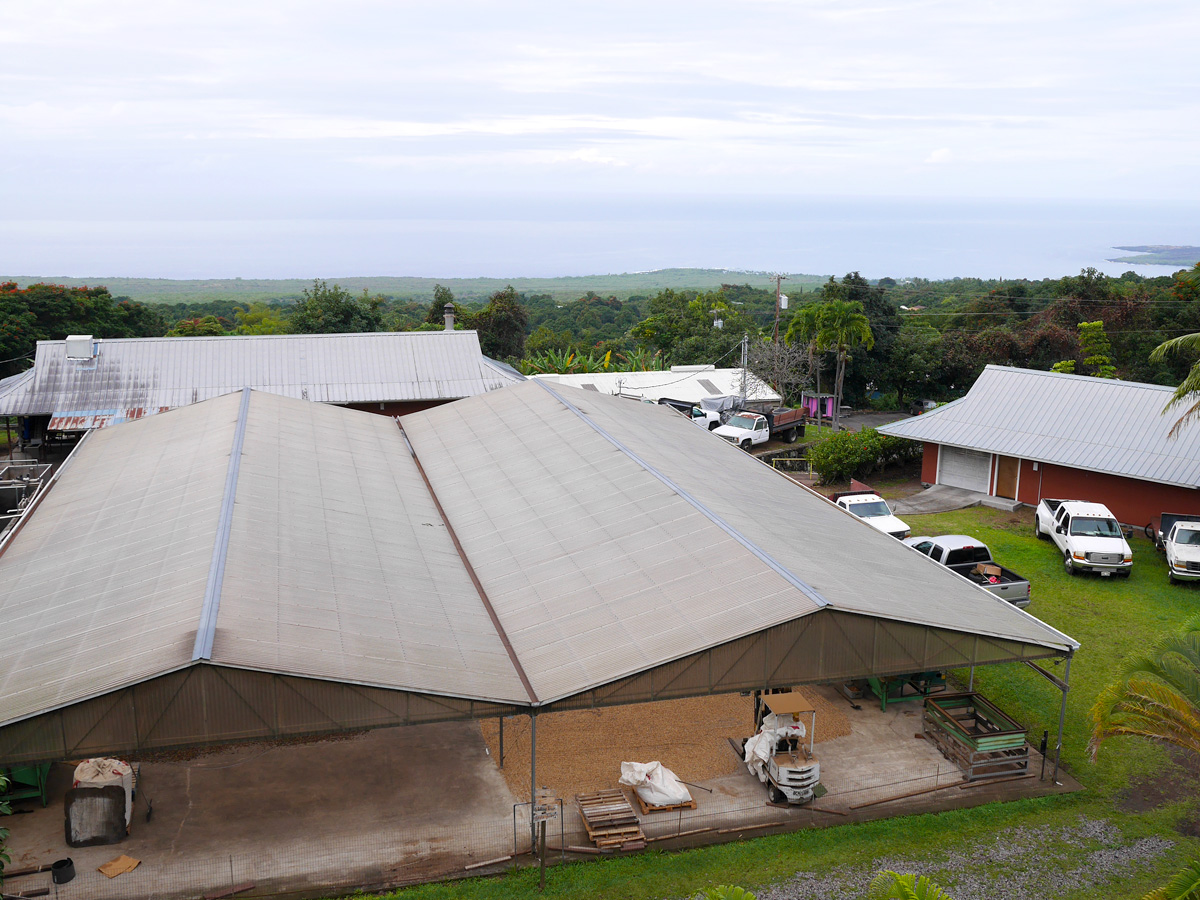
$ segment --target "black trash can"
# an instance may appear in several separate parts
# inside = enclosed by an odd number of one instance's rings
[[[51,877],[54,884],[65,884],[71,881],[76,875],[72,858],[67,858],[53,862],[51,866]]]

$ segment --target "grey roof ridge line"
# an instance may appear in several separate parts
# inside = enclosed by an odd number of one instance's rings
[[[216,335],[133,337],[105,338],[93,338],[106,344],[131,342],[135,343],[190,341],[224,341],[230,338],[244,340],[279,339],[310,339],[343,338],[348,336],[377,337],[386,337],[399,335],[444,334],[444,330],[433,331],[341,332],[261,335],[240,335],[236,334]],[[65,345],[65,339],[46,339],[37,341],[35,345]],[[478,334],[477,329],[455,329],[454,334]]]
[[[449,537],[471,581],[508,656],[513,667],[528,695],[531,705],[535,707],[542,704],[531,683],[489,597],[455,531],[440,501],[400,420],[395,418],[396,424],[439,516],[446,528]]]
[[[761,548],[672,480],[641,458],[583,412],[555,391],[546,383],[537,379],[531,379],[558,400],[568,409],[629,458],[675,493],[753,554],[762,562],[803,593],[821,609],[830,606],[829,601],[815,589],[778,562]]]
[[[1087,382],[1104,382],[1135,387],[1152,389],[1156,391],[1175,391],[1173,387],[1145,382],[1139,382],[1116,378],[1110,379],[1101,379],[1096,376],[1086,375],[1078,373],[1058,372],[1051,370],[1032,369],[1027,367],[1002,365],[994,363],[985,364],[985,370],[990,369],[1005,372],[1019,372]]]
[[[203,602],[191,661],[211,660],[225,567],[229,546],[234,505],[237,488],[251,393],[250,387],[243,387],[233,439],[220,512]]]

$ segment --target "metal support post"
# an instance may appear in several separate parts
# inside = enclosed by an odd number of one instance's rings
[[[968,686],[968,690],[973,692],[973,688],[975,673],[975,667],[973,664],[970,668],[969,681]]]
[[[504,721],[505,717],[503,715],[499,717],[499,767],[502,769],[504,765]]]
[[[536,713],[530,713],[531,747],[530,804],[531,852],[535,852],[537,845],[537,827],[534,817],[537,794],[536,769],[536,732],[537,718]]]
[[[1059,719],[1057,741],[1055,751],[1055,761],[1052,779],[1055,784],[1060,784],[1057,780],[1059,769],[1065,719],[1067,699],[1069,688],[1070,669],[1073,656],[1072,652],[1066,659]]]

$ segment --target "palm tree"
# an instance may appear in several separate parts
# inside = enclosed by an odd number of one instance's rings
[[[846,365],[851,351],[862,345],[871,350],[874,342],[868,319],[864,313],[861,302],[836,299],[823,304],[818,335],[818,343],[825,348],[834,351],[836,355],[834,418],[834,430],[840,426],[840,411]]]
[[[824,349],[818,344],[818,336],[820,332],[822,314],[825,304],[813,302],[801,306],[790,321],[784,340],[788,345],[798,340],[806,347],[810,369],[814,372],[816,391],[818,395],[817,412],[817,424],[819,430],[821,422],[821,405],[819,396],[821,392],[820,375],[820,354]]]
[[[913,874],[900,874],[889,870],[878,873],[868,888],[867,900],[952,900],[948,894],[926,876],[917,876]]]
[[[1169,432],[1170,437],[1176,437],[1184,426],[1200,417],[1200,359],[1198,359],[1173,394],[1163,413],[1181,403],[1191,403]],[[1200,354],[1200,333],[1194,333],[1174,338],[1161,344],[1153,350],[1149,358],[1153,362],[1164,362],[1169,355],[1184,354]],[[1200,263],[1196,263],[1192,270],[1177,276],[1182,281],[1200,285]]]
[[[1184,625],[1180,632],[1163,637],[1145,652],[1132,656],[1124,665],[1120,679],[1101,693],[1092,710],[1093,732],[1089,747],[1094,760],[1103,741],[1114,736],[1131,735],[1173,745],[1200,754],[1200,618]],[[1169,884],[1146,895],[1142,900],[1200,900],[1200,858],[1195,858]]]
[[[1163,637],[1147,651],[1133,656],[1124,665],[1119,680],[1101,692],[1092,710],[1093,732],[1089,747],[1094,760],[1104,740],[1114,736],[1131,735],[1173,745],[1200,754],[1200,620],[1193,620],[1181,632]]]
[[[1185,868],[1175,875],[1168,884],[1145,895],[1141,900],[1197,900],[1200,896],[1200,858],[1192,860]]]

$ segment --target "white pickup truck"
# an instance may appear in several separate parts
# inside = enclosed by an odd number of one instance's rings
[[[1132,552],[1127,541],[1132,534],[1131,530],[1123,530],[1111,512],[1102,504],[1082,501],[1043,499],[1035,510],[1035,533],[1039,539],[1051,539],[1063,555],[1065,571],[1070,575],[1091,571],[1107,577],[1113,574],[1128,578],[1132,565]]]
[[[962,535],[943,535],[931,537],[914,537],[907,539],[904,543],[995,595],[1019,608],[1026,608],[1031,603],[1031,586],[1027,579],[995,562],[988,547],[973,537]]]
[[[753,446],[765,443],[770,439],[770,431],[769,424],[765,416],[756,413],[740,412],[729,417],[724,424],[712,429],[712,433],[746,450]]]
[[[1179,520],[1171,524],[1162,541],[1168,568],[1168,578],[1171,583],[1190,580],[1200,580],[1200,521]]]
[[[878,530],[898,539],[902,540],[911,536],[911,531],[905,522],[895,516],[886,502],[877,494],[872,491],[850,491],[836,494],[831,498],[840,507],[863,519]]]

